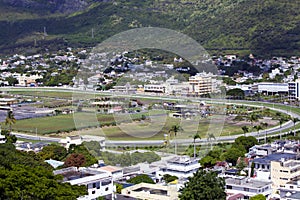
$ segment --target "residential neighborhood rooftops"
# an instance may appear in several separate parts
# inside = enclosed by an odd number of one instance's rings
[[[56,175],[61,175],[64,177],[63,181],[68,182],[72,182],[70,183],[74,184],[83,183],[81,182],[87,183],[93,180],[97,179],[101,179],[110,177],[109,174],[103,171],[101,171],[89,168],[83,168],[85,167],[79,168],[78,169],[75,167],[68,167],[70,168],[65,168],[60,170],[56,170],[53,172],[55,176]]]
[[[257,158],[252,161],[255,163],[268,164],[272,161],[279,161],[283,159],[287,160],[290,159],[295,159],[296,157],[296,155],[295,154],[287,153],[273,153],[275,154],[271,154],[266,156],[262,158]]]
[[[248,188],[260,188],[264,187],[272,182],[270,181],[258,181],[260,180],[251,179],[243,177],[238,177],[234,178],[228,178],[224,181],[226,181],[226,185],[236,185],[240,186],[247,185]]]
[[[195,159],[188,156],[178,156],[174,158],[173,158],[167,161],[170,163],[185,164],[187,164],[193,162],[198,162],[198,159]]]

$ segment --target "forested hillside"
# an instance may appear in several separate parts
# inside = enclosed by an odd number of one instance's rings
[[[47,1],[41,0],[3,0],[0,6],[0,10],[5,10],[0,16],[0,52],[11,52],[14,48],[30,47],[37,49],[46,47],[59,48],[64,45],[81,46],[92,46],[115,34],[128,29],[139,27],[163,27],[180,31],[195,39],[209,51],[216,52],[255,53],[263,56],[274,55],[298,55],[300,48],[300,6],[298,0],[200,0],[157,0],[153,1],[127,0],[79,0],[73,1],[73,8],[69,0],[60,1],[56,0]],[[46,37],[42,33],[46,27]]]

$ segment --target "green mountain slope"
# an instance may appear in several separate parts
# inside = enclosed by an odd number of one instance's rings
[[[79,8],[70,12],[68,8],[69,3],[65,0],[60,3],[64,5],[56,4],[52,7],[41,7],[35,12],[29,12],[31,8],[21,6],[19,14],[15,19],[0,17],[0,52],[10,51],[14,48],[29,47],[42,48],[51,46],[55,47],[64,45],[83,46],[89,46],[94,45],[115,34],[131,28],[152,26],[168,28],[180,31],[195,39],[207,49],[212,52],[231,52],[246,53],[250,52],[264,56],[273,55],[299,55],[300,45],[300,5],[297,0],[200,0],[155,0],[151,1],[129,0],[109,0],[87,1],[84,7],[76,6]],[[0,10],[5,7],[13,10],[10,12],[16,12],[8,2],[0,5]],[[46,27],[48,36],[43,37],[43,27]],[[92,38],[92,28],[94,32],[94,38]]]

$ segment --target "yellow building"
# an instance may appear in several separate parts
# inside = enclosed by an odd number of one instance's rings
[[[212,93],[217,91],[217,83],[216,76],[212,74],[208,73],[198,73],[198,74],[189,78],[189,94],[196,95],[200,95]]]
[[[271,161],[271,179],[273,183],[272,185],[273,191],[274,192],[280,188],[284,188],[287,183],[291,181],[299,180],[300,176],[300,160],[290,160],[286,161],[283,159],[280,161]]]

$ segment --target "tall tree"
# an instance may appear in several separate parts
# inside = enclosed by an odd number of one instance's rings
[[[66,158],[64,165],[64,166],[69,167],[73,166],[76,167],[81,167],[85,165],[86,161],[86,159],[84,155],[82,154],[74,153],[70,155]]]
[[[194,176],[188,178],[188,181],[184,184],[184,188],[180,189],[181,195],[180,193],[179,198],[182,200],[197,200],[201,199],[210,200],[224,200],[226,199],[225,186],[225,182],[223,178],[218,177],[216,173],[211,171],[206,171],[202,169],[199,169],[195,174],[194,172]]]
[[[285,121],[285,119],[281,117],[282,118],[279,118],[280,129],[282,126],[282,125]]]
[[[239,149],[241,148],[245,150],[245,152],[248,152],[251,147],[258,144],[258,142],[256,138],[252,136],[244,137],[246,136],[241,136],[237,138],[236,138],[234,143],[233,146]]]
[[[243,126],[241,127],[244,133],[244,136],[246,136],[246,133],[249,132],[249,128],[247,126]]]
[[[255,128],[254,129],[258,130],[257,131],[257,135],[259,138],[259,131],[262,130],[262,126],[261,125],[257,125],[253,127]]]
[[[178,125],[174,125],[170,128],[169,133],[169,134],[173,133],[173,137],[175,145],[175,153],[177,156],[177,143],[176,139],[177,135],[178,132],[183,131],[182,127],[181,126],[177,124]],[[170,136],[169,138],[171,138]]]
[[[16,120],[14,116],[13,111],[9,110],[7,113],[6,119],[5,120],[5,124],[8,125],[9,125],[10,133],[11,135],[12,129],[12,125],[16,123]]]
[[[196,158],[196,143],[195,143],[197,139],[201,139],[200,135],[198,133],[193,136],[194,152],[194,158]]]
[[[215,140],[216,140],[216,139],[213,133],[209,133],[207,139],[208,142],[210,142],[211,149],[212,151],[212,139]]]

